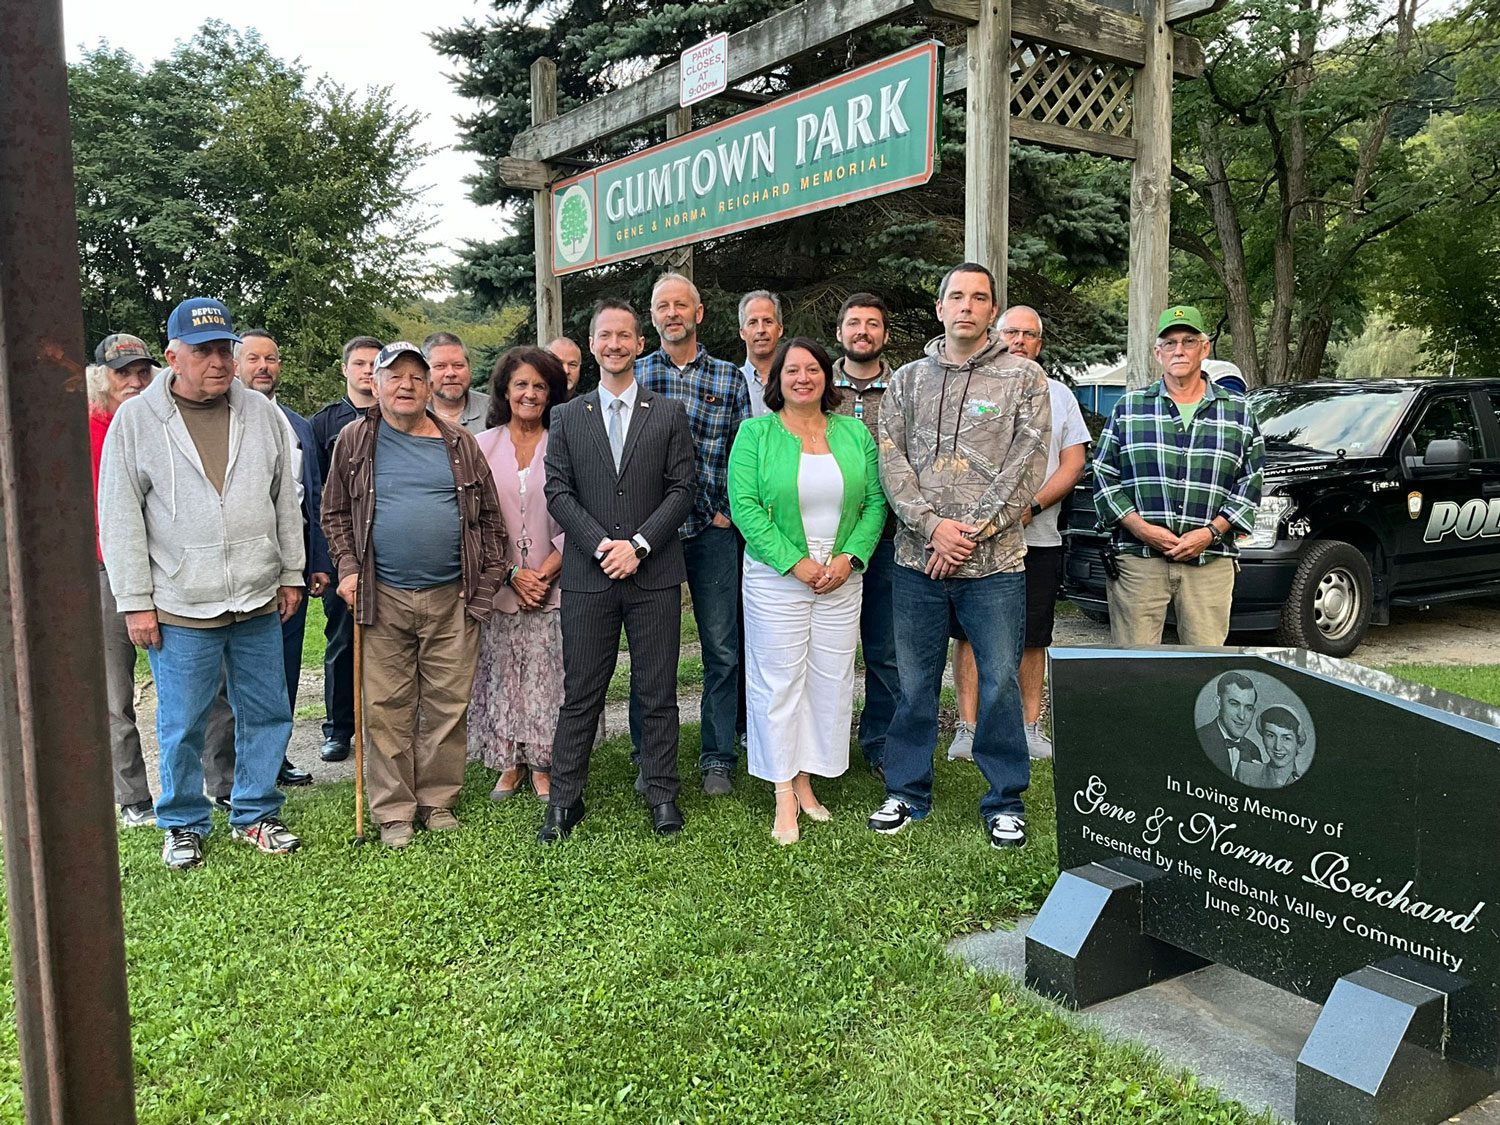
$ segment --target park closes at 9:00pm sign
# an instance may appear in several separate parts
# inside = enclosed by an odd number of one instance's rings
[[[667,249],[926,183],[935,172],[942,76],[942,46],[930,41],[704,129],[558,183],[552,188],[554,272],[559,275]]]

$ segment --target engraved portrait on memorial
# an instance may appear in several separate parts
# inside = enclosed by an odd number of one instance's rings
[[[1196,731],[1206,756],[1221,772],[1246,786],[1263,789],[1283,788],[1296,782],[1310,769],[1315,751],[1315,730],[1306,706],[1292,690],[1274,677],[1250,669],[1224,672],[1210,680],[1198,694],[1194,714]]]

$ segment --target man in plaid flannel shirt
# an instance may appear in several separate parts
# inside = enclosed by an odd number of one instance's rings
[[[1175,611],[1179,642],[1191,646],[1221,646],[1226,639],[1237,562],[1236,533],[1252,531],[1261,494],[1264,444],[1246,399],[1209,381],[1201,368],[1211,346],[1198,309],[1181,305],[1164,311],[1159,319],[1156,353],[1164,379],[1121,397],[1098,441],[1094,465],[1096,510],[1102,523],[1115,529],[1118,573],[1107,581],[1112,638],[1120,645],[1160,644],[1168,605]]]
[[[728,514],[727,459],[740,422],[751,416],[750,401],[744,377],[735,365],[709,356],[696,337],[705,310],[695,285],[681,274],[665,273],[654,283],[650,316],[661,340],[661,348],[636,362],[636,381],[645,389],[683,402],[694,441],[697,477],[694,507],[680,531],[690,591],[702,649],[704,687],[701,704],[701,767],[704,793],[715,797],[732,792],[730,777],[738,758],[737,724],[740,694],[740,546]]]

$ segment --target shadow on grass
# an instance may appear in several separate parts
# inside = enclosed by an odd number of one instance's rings
[[[771,787],[738,774],[734,796],[710,801],[696,788],[696,728],[683,728],[684,836],[668,843],[651,835],[622,738],[596,751],[587,818],[568,843],[545,850],[533,842],[542,808],[532,799],[490,804],[491,772],[471,766],[455,835],[421,835],[407,852],[352,846],[352,782],[293,793],[285,817],[308,843],[298,855],[269,859],[231,842],[219,816],[203,870],[171,874],[160,865],[158,832],[123,832],[121,846],[140,1120],[146,1123],[253,1121],[290,1123],[655,1122],[1245,1122],[1244,1110],[1070,1024],[1034,998],[950,961],[943,944],[953,933],[1038,907],[1056,875],[1050,767],[1039,766],[1031,795],[1032,841],[1024,851],[993,852],[982,837],[975,812],[984,784],[970,764],[939,762],[935,813],[897,838],[874,836],[862,823],[884,792],[862,765],[817,786],[835,821],[805,824],[802,843],[783,850],[770,841]],[[12,1011],[0,1013],[0,1121],[20,1121]]]

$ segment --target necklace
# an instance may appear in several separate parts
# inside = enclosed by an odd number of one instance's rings
[[[816,452],[820,444],[826,445],[827,417],[820,415],[823,425],[818,431],[805,430],[789,423],[784,413],[781,419],[784,428],[810,446],[812,451]]]

